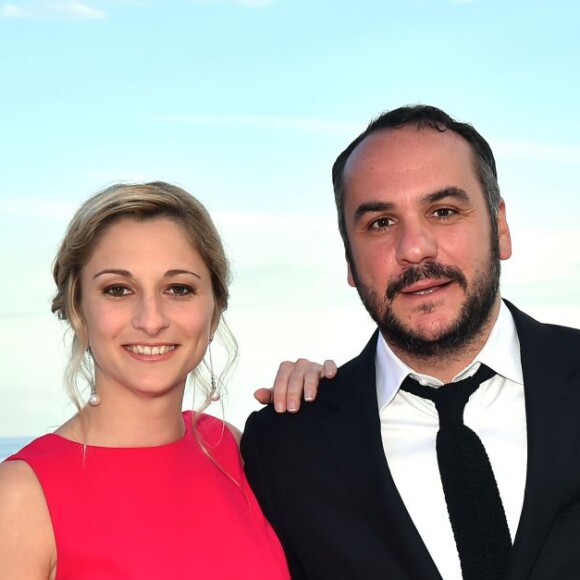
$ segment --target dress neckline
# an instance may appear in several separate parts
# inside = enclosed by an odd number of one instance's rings
[[[72,446],[90,449],[106,451],[129,451],[142,452],[168,449],[181,445],[192,433],[192,411],[183,411],[182,418],[185,430],[183,435],[177,439],[160,445],[142,446],[107,446],[86,444],[68,438],[54,432],[44,435],[45,438],[49,438],[56,439]]]

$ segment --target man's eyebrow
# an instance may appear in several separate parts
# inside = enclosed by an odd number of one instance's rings
[[[432,193],[426,195],[421,198],[421,204],[428,204],[433,203],[449,198],[454,198],[460,201],[467,202],[470,200],[469,196],[466,191],[461,188],[455,187],[446,187],[442,189]]]
[[[366,202],[359,205],[356,210],[354,215],[355,223],[362,219],[365,214],[371,213],[375,213],[387,211],[392,211],[396,205],[390,202],[384,202],[374,201],[372,202]]]
[[[132,274],[128,271],[123,269],[106,269],[101,271],[100,271],[93,276],[93,280],[94,279],[102,275],[111,274],[120,276],[126,278],[133,278]],[[188,270],[178,269],[167,270],[163,277],[172,277],[184,274],[188,274],[201,279],[200,275],[194,272]]]

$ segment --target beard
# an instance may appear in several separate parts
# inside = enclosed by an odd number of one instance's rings
[[[469,283],[463,272],[455,266],[446,266],[433,261],[408,268],[398,277],[390,281],[383,297],[362,283],[351,261],[351,271],[360,297],[365,307],[378,326],[387,343],[402,350],[412,357],[443,357],[454,356],[469,347],[484,330],[484,326],[488,322],[499,292],[500,266],[498,239],[493,235],[488,261],[475,274],[473,281]],[[392,302],[405,287],[425,279],[444,279],[458,284],[465,291],[465,299],[456,320],[434,337],[427,338],[420,332],[407,327],[393,311]],[[435,303],[431,302],[420,307],[421,312],[428,313],[436,309]]]

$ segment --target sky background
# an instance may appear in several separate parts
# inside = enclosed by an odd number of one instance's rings
[[[539,319],[580,327],[580,112],[580,5],[574,0],[204,0],[94,0],[67,2],[35,1],[0,2],[0,273],[0,436],[37,435],[57,426],[72,413],[60,380],[66,359],[62,325],[49,313],[52,294],[51,263],[67,223],[77,206],[94,192],[117,181],[167,180],[185,188],[207,205],[225,241],[233,269],[232,299],[226,316],[240,344],[241,361],[231,382],[224,416],[239,427],[253,408],[252,390],[270,384],[280,361],[300,356],[343,363],[361,350],[374,329],[354,290],[347,286],[342,244],[338,235],[329,170],[336,156],[380,111],[419,102],[437,105],[462,121],[471,122],[489,141],[495,153],[514,243],[514,255],[503,268],[502,294]]]

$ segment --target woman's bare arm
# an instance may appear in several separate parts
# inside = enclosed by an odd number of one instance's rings
[[[56,566],[56,549],[51,520],[42,489],[38,480],[30,467],[23,461],[13,461],[0,464],[0,578],[8,580],[51,580],[55,578]]]

